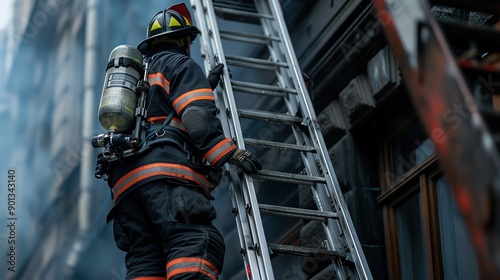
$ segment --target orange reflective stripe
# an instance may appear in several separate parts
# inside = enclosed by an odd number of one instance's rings
[[[207,271],[205,270],[201,267],[187,267],[183,268],[180,268],[172,270],[167,274],[167,280],[176,275],[184,273],[200,273],[205,275],[209,277],[214,280],[217,280],[217,276],[215,276],[211,274]]]
[[[153,74],[148,74],[148,81],[150,85],[150,86],[155,85],[157,85],[163,88],[167,94],[170,94],[170,82],[164,77],[162,73],[155,73]]]
[[[165,280],[166,278],[167,277],[153,276],[144,276],[142,277],[132,278],[132,280]]]
[[[169,125],[173,127],[177,128],[185,132],[186,132],[186,130],[183,125],[180,119],[173,117]]]
[[[168,125],[172,127],[174,127],[183,131],[186,131],[180,119],[175,117],[174,118],[173,117]],[[146,122],[164,121],[167,117],[168,116],[157,116],[155,117],[151,117],[146,119]]]
[[[216,267],[211,263],[209,261],[202,258],[194,257],[186,257],[182,258],[178,258],[171,261],[166,265],[167,270],[174,265],[175,265],[186,262],[199,263],[207,265],[209,268],[218,274],[219,273]]]
[[[236,146],[231,140],[227,139],[223,139],[205,154],[204,158],[213,166],[214,165],[224,156],[235,148],[236,148]]]
[[[156,116],[154,117],[146,118],[145,122],[146,121],[147,122],[162,121],[166,119],[168,117],[166,116]]]
[[[210,190],[210,184],[207,179],[203,175],[196,172],[192,169],[186,166],[177,164],[167,163],[153,163],[155,164],[150,164],[139,167],[129,172],[123,176],[115,183],[113,189],[115,202],[121,194],[129,188],[142,180],[152,177],[161,175],[179,178],[194,182]]]
[[[176,275],[184,273],[200,273],[205,275],[209,277],[214,280],[217,280],[219,273],[218,269],[211,263],[205,259],[193,257],[188,257],[184,258],[179,258],[169,262],[166,266],[167,274],[167,280]]]
[[[182,110],[183,109],[192,102],[199,100],[215,100],[211,89],[207,88],[201,88],[203,89],[199,89],[187,92],[178,97],[172,104],[172,107],[173,105],[175,111],[179,114]]]

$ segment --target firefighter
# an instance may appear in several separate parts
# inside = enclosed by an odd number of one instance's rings
[[[108,174],[115,204],[108,217],[108,221],[114,219],[113,230],[117,247],[126,252],[127,279],[182,279],[217,279],[222,270],[225,247],[223,238],[212,222],[216,217],[216,212],[210,201],[214,199],[211,193],[220,179],[220,167],[226,163],[237,165],[238,169],[248,174],[255,174],[261,169],[261,165],[250,152],[238,148],[231,140],[224,137],[220,121],[216,116],[216,108],[212,90],[216,87],[223,69],[223,65],[217,65],[206,78],[201,68],[190,56],[190,45],[200,32],[192,23],[191,16],[185,4],[179,3],[159,12],[151,19],[147,32],[147,39],[141,42],[137,48],[148,62],[147,78],[150,86],[146,101],[147,115],[144,128],[148,134],[164,140],[143,154],[110,164]]]

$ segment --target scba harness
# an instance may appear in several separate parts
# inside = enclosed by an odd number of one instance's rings
[[[141,127],[140,125],[142,137],[134,138],[132,134],[126,134],[109,132],[105,134],[98,135],[92,139],[92,145],[96,148],[101,147],[102,149],[98,156],[96,172],[95,177],[101,179],[106,173],[106,166],[113,162],[117,162],[122,163],[126,160],[145,154],[151,150],[155,145],[173,143],[169,138],[165,137],[165,128],[169,125],[174,115],[173,110],[158,129],[152,124],[143,121]]]
[[[106,128],[109,132],[92,137],[92,144],[94,148],[101,148],[101,152],[97,156],[95,175],[98,179],[104,178],[113,190],[115,201],[119,193],[134,185],[128,182],[151,176],[156,173],[165,176],[186,179],[204,187],[206,196],[211,197],[210,192],[219,184],[221,177],[221,168],[215,169],[204,161],[189,141],[182,141],[178,139],[171,139],[172,133],[186,132],[180,119],[176,117],[175,111],[171,110],[168,116],[158,116],[146,118],[147,112],[146,95],[151,87],[147,79],[147,62],[142,76],[136,64],[142,63],[142,55],[134,48],[130,46],[119,46],[112,51],[107,67],[106,77],[98,113],[101,125]],[[162,145],[176,147],[183,152],[184,159],[178,161],[184,163],[185,167],[179,164],[163,163],[160,159],[154,163],[145,165],[152,168],[147,172],[144,166],[134,164],[134,160],[139,160],[151,152],[154,148]],[[113,178],[113,167],[128,163],[137,168]],[[134,79],[138,81],[136,87],[130,84]],[[131,105],[130,100],[135,101],[135,105]],[[137,175],[148,172],[141,177]],[[135,122],[135,129],[132,128]]]

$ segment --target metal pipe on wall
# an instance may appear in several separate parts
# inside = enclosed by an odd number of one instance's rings
[[[90,144],[90,139],[92,136],[95,111],[94,98],[96,86],[96,79],[95,75],[96,71],[97,51],[97,0],[87,0],[87,6],[86,25],[85,29],[84,78],[83,112],[82,117],[82,138],[84,142],[82,146],[82,157],[80,167],[80,198],[78,202],[79,216],[79,230],[86,233],[90,227],[90,211],[91,195],[90,193],[91,181],[94,177],[93,168],[93,157],[92,148]]]
[[[87,4],[85,44],[84,63],[84,88],[82,122],[82,138],[84,142],[82,146],[82,154],[80,168],[80,194],[78,207],[79,211],[79,230],[86,233],[90,227],[91,195],[90,190],[93,177],[93,149],[90,144],[90,140],[93,132],[93,117],[95,116],[94,107],[94,98],[96,86],[96,78],[97,42],[97,0],[88,0]]]
[[[68,258],[66,262],[67,266],[66,276],[72,277],[84,247],[85,236],[89,233],[91,223],[90,219],[91,215],[91,181],[93,178],[93,150],[90,144],[90,140],[93,132],[94,102],[94,98],[96,86],[96,80],[95,75],[96,71],[97,49],[97,27],[98,19],[97,0],[88,0],[86,6],[84,54],[84,67],[83,72],[84,86],[82,116],[82,128],[81,132],[82,146],[80,168],[80,172],[79,189],[80,193],[78,201],[78,227],[77,238],[69,252]]]

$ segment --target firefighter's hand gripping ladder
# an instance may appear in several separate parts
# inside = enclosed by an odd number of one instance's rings
[[[491,82],[493,76],[497,82],[500,69],[498,61],[491,63],[491,58],[500,54],[500,31],[492,26],[473,24],[463,19],[459,21],[439,20],[433,14],[431,6],[437,5],[467,13],[471,11],[485,13],[496,17],[500,17],[500,5],[498,1],[484,0],[374,0],[375,7],[389,44],[396,55],[406,85],[413,98],[415,107],[430,137],[434,142],[439,159],[465,221],[476,250],[484,279],[498,279],[500,275],[500,222],[498,207],[500,200],[500,157],[498,151],[500,144],[500,111],[484,106],[473,94],[474,79],[481,82],[477,77],[486,74],[490,80],[483,83],[491,96],[498,95],[498,84]],[[470,113],[463,116],[459,126],[447,120],[446,115],[456,107]],[[428,277],[440,277],[440,274]]]
[[[253,5],[243,1],[221,1],[191,0],[197,23],[202,33],[200,41],[207,71],[220,62],[225,65],[221,89],[216,93],[216,102],[221,112],[220,116],[226,135],[234,140],[241,149],[246,145],[299,152],[305,168],[301,174],[269,170],[263,170],[253,177],[237,175],[235,170],[231,169],[229,180],[243,258],[246,266],[248,279],[275,279],[270,255],[278,253],[320,257],[331,259],[338,279],[372,279],[369,269],[356,234],[319,128],[303,77],[296,58],[278,0],[256,0]],[[260,214],[274,215],[322,222],[326,238],[326,248],[310,248],[280,244],[268,244]],[[317,206],[316,210],[259,204],[254,186],[254,180],[276,182],[310,186],[311,194]],[[293,143],[286,143],[244,138],[239,119],[246,119],[274,122],[291,127],[290,134]],[[286,113],[273,113],[266,111],[251,109],[241,109],[236,104],[235,91],[265,96],[282,98]],[[232,80],[227,69],[236,66],[262,70],[273,70],[275,77],[270,84],[265,84]],[[269,50],[269,59],[260,59],[226,54],[221,40],[260,45]],[[260,34],[219,29],[216,14],[228,20],[243,22],[260,27]]]

